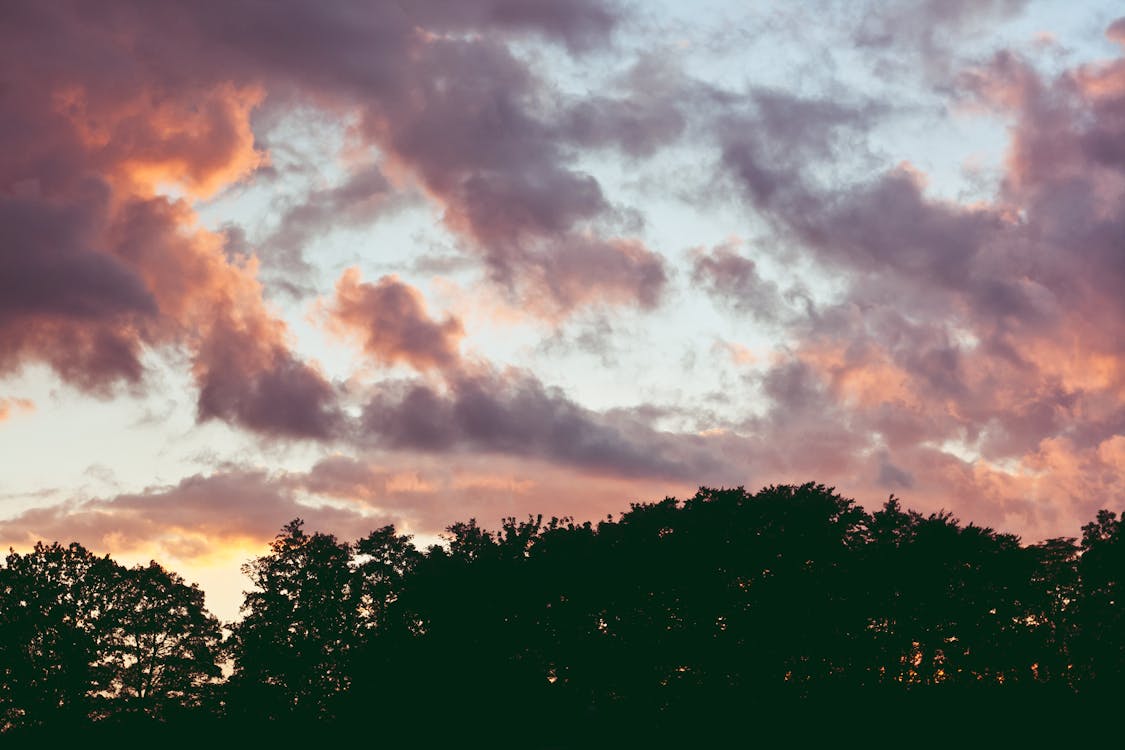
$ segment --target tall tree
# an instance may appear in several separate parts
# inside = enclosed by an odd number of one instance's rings
[[[99,695],[108,687],[110,672],[99,658],[98,633],[119,568],[109,557],[98,558],[76,542],[66,546],[39,542],[28,554],[10,553],[0,574],[0,727],[72,724],[90,719]]]
[[[97,630],[100,664],[110,673],[105,692],[119,703],[118,711],[135,712],[158,718],[201,706],[208,685],[222,675],[219,665],[221,635],[218,621],[205,610],[203,592],[195,585],[188,586],[179,575],[166,570],[154,561],[147,566],[119,570]]]
[[[1075,655],[1085,679],[1097,690],[1113,692],[1125,685],[1125,528],[1115,512],[1100,509],[1095,520],[1082,527],[1082,554],[1078,565],[1081,595],[1076,614],[1079,634],[1076,643]]]
[[[410,535],[398,535],[393,526],[388,525],[375,530],[354,544],[354,570],[358,574],[357,601],[360,623],[365,631],[376,630],[384,626],[389,611],[401,594],[407,578],[415,569],[424,556],[413,546]]]
[[[332,716],[334,700],[350,683],[349,652],[357,640],[359,613],[357,602],[361,588],[350,563],[351,545],[338,542],[334,536],[320,533],[305,534],[301,518],[288,523],[271,544],[269,553],[242,566],[255,588],[245,593],[243,607],[244,619],[231,628],[234,665],[231,700],[232,709],[270,718],[299,717],[326,719]]]
[[[1078,568],[1080,549],[1075,538],[1052,538],[1026,549],[1033,562],[1027,601],[1027,617],[1026,622],[1035,651],[1028,657],[1035,680],[1045,683],[1061,683],[1062,688],[1075,689],[1081,674],[1075,670],[1073,653],[1077,622],[1076,615],[1080,600],[1080,588]]]

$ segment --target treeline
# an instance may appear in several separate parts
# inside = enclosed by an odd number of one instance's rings
[[[284,727],[321,724],[406,737],[449,725],[478,744],[533,746],[530,737],[578,738],[582,732],[658,732],[704,720],[768,715],[780,706],[841,700],[1016,701],[1050,703],[1118,694],[1125,685],[1125,622],[1122,617],[1125,541],[1117,515],[1102,510],[1077,538],[1059,538],[1024,547],[1015,536],[961,522],[947,513],[924,515],[904,509],[894,497],[873,514],[821,484],[701,491],[689,500],[634,505],[615,520],[578,524],[565,519],[506,519],[495,532],[468,521],[448,527],[447,544],[422,551],[388,525],[353,543],[305,530],[300,519],[285,525],[266,554],[243,566],[251,582],[240,621],[223,626],[204,610],[202,592],[157,564],[127,569],[82,547],[40,544],[27,554],[10,553],[0,573],[0,727],[18,734],[77,727]]]

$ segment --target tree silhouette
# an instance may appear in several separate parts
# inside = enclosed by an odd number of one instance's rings
[[[358,578],[357,588],[360,625],[365,631],[372,631],[383,626],[402,591],[407,577],[411,575],[424,557],[413,545],[409,535],[397,535],[393,526],[385,526],[371,532],[354,544],[353,566]]]
[[[199,707],[204,703],[208,685],[222,675],[219,665],[221,635],[218,621],[204,610],[203,592],[197,587],[186,585],[181,577],[166,570],[154,561],[147,566],[118,569],[97,629],[99,663],[109,674],[104,690],[106,696],[119,704],[118,711],[137,712],[157,718]]]
[[[1109,695],[1125,687],[1125,595],[1125,535],[1122,531],[1122,522],[1113,511],[1101,510],[1093,521],[1082,527],[1082,553],[1078,563],[1081,590],[1076,609],[1077,631],[1075,657],[1083,676],[1096,689]]]
[[[333,700],[350,682],[348,655],[358,631],[361,589],[350,566],[350,546],[327,534],[305,534],[301,518],[289,522],[271,544],[270,553],[242,566],[255,588],[245,593],[242,621],[232,626],[232,649],[236,665],[231,684],[231,707],[254,718],[279,718],[292,717],[326,719],[332,716]]]
[[[224,644],[199,590],[155,563],[126,569],[77,545],[39,544],[28,554],[10,553],[0,573],[0,729],[30,732],[74,725],[110,738],[160,737],[161,727],[208,727],[212,716],[227,730],[275,731],[279,740],[329,721],[339,735],[407,742],[440,720],[472,743],[519,747],[698,742],[698,727],[745,734],[747,722],[776,723],[804,713],[854,726],[857,714],[877,704],[879,726],[911,730],[919,709],[977,717],[1006,705],[1069,711],[1080,697],[1114,699],[1125,684],[1125,616],[1120,605],[1125,569],[1125,535],[1117,515],[1104,510],[1082,529],[1081,542],[1063,537],[1024,547],[1017,537],[963,522],[945,511],[926,515],[907,509],[893,496],[872,514],[823,484],[769,486],[759,491],[702,488],[690,499],[634,504],[625,512],[596,523],[535,516],[502,519],[496,531],[470,520],[448,526],[443,542],[422,551],[387,525],[352,543],[306,530],[300,518],[285,525],[264,554],[243,566],[252,586]],[[219,661],[229,657],[233,674],[222,682]]]
[[[1043,683],[1050,683],[1072,690],[1077,689],[1081,671],[1075,668],[1076,611],[1079,605],[1081,593],[1078,565],[1080,549],[1074,538],[1053,538],[1030,547],[1028,551],[1034,561],[1027,607],[1029,636],[1033,643],[1034,652],[1024,658],[1031,666],[1034,679]]]
[[[84,722],[95,709],[98,694],[109,688],[112,671],[99,659],[100,620],[107,609],[118,566],[107,558],[98,558],[76,542],[67,546],[39,543],[27,554],[10,553],[0,574],[0,721],[3,727],[64,725]]]

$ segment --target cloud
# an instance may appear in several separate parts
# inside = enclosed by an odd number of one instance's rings
[[[143,16],[158,9],[108,8],[99,21],[107,33],[90,32],[76,7],[14,5],[1,42],[9,120],[5,135],[9,146],[0,160],[0,212],[11,231],[0,249],[4,288],[0,290],[0,371],[13,372],[29,362],[46,362],[69,384],[104,394],[123,382],[142,388],[145,375],[143,357],[148,350],[187,351],[200,389],[199,413],[202,418],[220,417],[261,432],[291,437],[327,435],[332,388],[289,350],[285,328],[263,302],[255,262],[225,253],[222,237],[198,228],[196,216],[185,200],[173,200],[160,193],[169,184],[200,198],[252,173],[265,159],[256,148],[248,117],[265,95],[255,82],[186,75],[172,64],[176,45],[144,34]],[[149,58],[149,65],[137,65],[137,55]]]
[[[122,260],[98,248],[108,198],[106,186],[93,182],[80,189],[85,200],[82,204],[60,205],[32,197],[0,196],[0,219],[8,229],[0,256],[0,369],[16,369],[25,358],[41,358],[81,387],[98,391],[115,378],[137,382],[141,375],[137,329],[156,312],[157,304],[139,274]]]
[[[401,382],[397,388],[383,387],[365,407],[361,426],[368,439],[382,448],[438,454],[479,453],[535,458],[605,476],[665,478],[684,480],[711,475],[723,464],[706,438],[694,435],[666,433],[654,429],[642,419],[619,410],[609,417],[579,406],[558,390],[546,387],[530,373],[513,370],[502,372],[485,369],[475,372],[464,371],[449,377],[445,391],[419,382]]]
[[[797,217],[803,210],[816,208],[822,183],[816,171],[827,164],[838,166],[848,160],[868,158],[867,132],[887,111],[887,106],[871,102],[800,95],[768,88],[754,88],[745,93],[743,107],[720,110],[712,129],[719,146],[721,167],[730,176],[746,198],[770,218],[774,212]]]
[[[586,307],[616,306],[646,310],[654,309],[662,302],[670,274],[663,257],[635,239],[605,239],[585,233],[573,233],[536,246],[531,252],[533,259],[523,265],[525,291],[521,298],[526,307],[550,319],[563,319],[572,311]]]
[[[0,41],[6,102],[5,152],[0,158],[0,216],[10,231],[0,253],[0,370],[12,373],[28,362],[45,362],[72,385],[105,394],[121,383],[144,384],[146,350],[188,350],[200,389],[199,417],[223,419],[268,435],[323,437],[333,432],[332,387],[291,349],[283,326],[262,299],[257,263],[233,251],[223,237],[201,229],[188,201],[166,198],[168,190],[201,199],[251,176],[269,162],[251,127],[254,109],[276,102],[301,103],[356,124],[351,135],[384,154],[379,166],[358,167],[341,186],[315,191],[285,214],[268,244],[267,255],[299,268],[302,246],[327,222],[362,223],[394,207],[386,169],[421,189],[442,208],[444,223],[519,300],[547,295],[539,313],[558,317],[586,304],[655,306],[666,279],[662,258],[635,239],[614,237],[603,230],[615,211],[596,179],[574,166],[573,137],[551,119],[558,103],[530,64],[513,53],[512,43],[531,34],[582,53],[608,44],[622,14],[616,5],[585,0],[521,3],[475,0],[464,3],[346,3],[318,8],[290,1],[264,9],[254,1],[228,3],[221,13],[188,5],[111,3],[93,17],[78,3],[10,5]]]
[[[823,270],[841,292],[785,325],[788,336],[756,383],[771,406],[738,426],[746,435],[769,435],[769,444],[750,448],[754,476],[825,476],[859,494],[893,488],[923,510],[952,506],[967,519],[1022,531],[1032,538],[1073,532],[1125,486],[1125,474],[1111,462],[1125,425],[1120,404],[1125,392],[1125,350],[1121,348],[1125,270],[1119,251],[1125,225],[1125,158],[1117,146],[1125,133],[1125,64],[1120,57],[1046,75],[1014,53],[1003,52],[961,74],[956,101],[1011,123],[1011,141],[998,191],[990,200],[970,204],[932,196],[925,175],[906,162],[824,185],[820,176],[848,163],[842,144],[863,141],[879,112],[823,100],[775,94],[716,126],[722,167],[749,210],[764,219],[788,254]],[[694,278],[722,295],[758,280],[748,259],[717,249],[695,255]]]
[[[423,2],[413,4],[404,11],[413,20],[421,25],[443,30],[458,30],[462,29],[528,31],[562,41],[571,49],[581,51],[607,42],[609,36],[621,20],[621,12],[614,3],[598,2],[594,0],[568,0],[561,2],[554,0],[468,0],[464,2]]]
[[[754,261],[739,254],[736,241],[715,246],[709,253],[700,247],[692,251],[692,282],[701,287],[717,300],[739,312],[751,315],[759,320],[772,320],[779,316],[785,306],[775,283],[761,277]]]
[[[458,365],[460,357],[459,347],[465,331],[459,319],[447,316],[442,322],[432,319],[427,312],[424,299],[418,290],[392,276],[384,276],[375,283],[363,282],[357,268],[346,270],[337,283],[335,297],[326,308],[330,328],[341,334],[359,339],[366,354],[379,363],[390,365],[400,362],[407,364],[420,371],[431,369],[445,370]]]
[[[214,328],[201,347],[194,369],[199,387],[198,415],[201,420],[220,419],[271,437],[329,439],[337,433],[342,419],[337,406],[335,390],[315,368],[297,359],[287,349],[255,338],[256,329],[221,326]]]
[[[871,141],[901,102],[871,102],[834,86],[793,90],[756,85],[739,94],[689,80],[675,56],[651,52],[619,74],[599,75],[594,92],[569,92],[549,65],[565,51],[586,62],[612,50],[625,11],[611,3],[488,0],[311,4],[285,0],[279,3],[229,2],[220,9],[188,4],[107,2],[93,14],[82,3],[8,3],[0,30],[0,85],[5,97],[0,182],[0,375],[45,362],[70,384],[103,395],[120,386],[144,387],[146,357],[155,351],[189,363],[198,392],[197,414],[268,436],[316,439],[435,460],[521,460],[606,481],[838,477],[873,492],[906,485],[927,503],[945,486],[989,504],[988,517],[1045,529],[1089,508],[1080,493],[1119,491],[1123,482],[1113,466],[1125,424],[1124,287],[1125,64],[1119,57],[1048,74],[1008,51],[952,77],[967,39],[1022,8],[1020,2],[866,4],[837,35],[875,73],[908,69],[935,104],[967,104],[1010,125],[1011,142],[997,194],[976,204],[936,197],[917,166],[886,163]],[[257,260],[235,234],[202,230],[195,203],[258,175],[270,162],[254,114],[298,105],[351,125],[347,137],[379,163],[355,166],[341,185],[314,189],[285,212],[263,251],[269,262],[300,267],[303,247],[330,224],[360,225],[393,210],[400,191],[416,191],[432,203],[462,258],[471,258],[513,306],[555,324],[582,313],[660,308],[677,276],[632,214],[590,170],[591,161],[623,154],[627,167],[687,140],[712,145],[722,179],[773,240],[775,258],[813,268],[833,289],[798,312],[743,249],[718,245],[691,257],[691,280],[726,306],[772,322],[784,336],[724,401],[723,422],[705,435],[664,432],[642,408],[605,413],[585,408],[533,374],[466,361],[459,319],[431,315],[416,289],[391,276],[369,282],[346,272],[328,306],[330,320],[379,364],[413,366],[419,379],[375,384],[358,423],[345,416],[348,395],[295,349],[286,327],[264,299]],[[240,498],[256,485],[275,508],[290,509],[274,477],[243,477],[220,488]],[[318,474],[324,492],[348,467],[333,464]],[[366,479],[385,489],[407,479],[382,471]],[[151,495],[196,499],[193,488],[157,488]],[[94,519],[104,501],[88,501],[73,512]],[[1121,19],[1105,31],[1111,41],[1124,39]],[[1058,510],[1046,507],[1048,491],[1062,493]],[[418,486],[452,487],[423,476]]]
[[[530,31],[581,50],[606,42],[618,16],[609,6],[585,2],[516,6],[503,3],[413,4],[407,12],[392,3],[369,15],[330,10],[311,16],[306,8],[279,14],[269,26],[248,22],[246,37],[229,32],[239,24],[225,25],[226,32],[207,37],[207,45],[231,62],[226,69],[281,89],[355,115],[355,134],[383,152],[387,170],[411,177],[443,210],[443,223],[484,261],[492,278],[524,295],[528,279],[534,293],[555,291],[537,282],[582,233],[596,232],[614,210],[596,179],[573,166],[566,136],[551,119],[550,92],[529,65],[511,52],[503,33]],[[280,55],[278,45],[290,38],[295,41]],[[611,295],[598,301],[621,304],[622,299]],[[494,33],[471,35],[463,32],[485,28]],[[211,22],[200,18],[201,33]],[[246,13],[241,5],[229,13]]]
[[[610,85],[620,92],[618,97],[593,93],[565,105],[559,115],[559,132],[566,142],[585,148],[605,149],[612,148],[634,158],[650,157],[662,147],[674,142],[687,132],[690,120],[689,109],[694,105],[708,105],[716,93],[701,82],[688,79],[676,58],[652,53],[641,57]]]
[[[1111,40],[1125,46],[1125,16],[1116,20],[1107,27],[1106,32],[1106,37]]]
[[[276,228],[261,243],[262,253],[267,264],[280,266],[291,277],[308,271],[308,263],[304,256],[304,248],[314,237],[336,229],[364,226],[381,216],[394,211],[405,202],[405,197],[397,192],[377,164],[362,166],[350,173],[342,184],[328,188],[313,189],[298,202],[286,208]]]
[[[380,525],[381,517],[365,515],[359,505],[348,510],[300,503],[295,485],[283,475],[272,475],[260,470],[238,469],[206,476],[196,474],[170,486],[146,488],[143,492],[84,500],[74,500],[56,505],[32,509],[0,522],[0,537],[5,545],[25,547],[39,540],[67,542],[77,540],[96,550],[112,549],[116,553],[156,553],[189,560],[210,555],[226,547],[250,542],[263,546],[288,519],[303,517],[312,529],[325,529],[358,536]]]
[[[305,491],[321,497],[338,499],[394,519],[397,526],[418,534],[436,534],[457,520],[477,519],[487,526],[495,526],[502,518],[530,513],[570,517],[580,520],[594,520],[626,510],[629,502],[694,491],[696,485],[657,479],[582,474],[582,492],[575,491],[575,469],[523,457],[456,455],[427,456],[392,454],[381,457],[353,457],[338,455],[325,458],[296,480]]]
[[[436,458],[414,457],[361,458],[335,455],[323,458],[305,472],[276,472],[236,467],[187,477],[175,484],[104,498],[78,499],[29,510],[0,521],[0,545],[25,548],[40,540],[67,542],[75,539],[96,550],[111,550],[118,555],[158,554],[186,561],[203,562],[229,548],[263,548],[291,518],[304,518],[309,528],[353,539],[389,522],[410,533],[435,535],[453,522],[474,517],[495,525],[504,517],[532,511],[586,519],[624,510],[631,499],[642,499],[644,490],[655,496],[672,488],[690,492],[692,485],[590,476],[586,492],[573,492],[574,471],[543,463],[483,457]]]
[[[1018,16],[1029,4],[1028,0],[894,0],[855,6],[855,27],[851,33],[851,41],[868,54],[869,64],[885,76],[919,68],[936,84],[945,85],[964,53],[965,42],[974,38],[986,37],[997,21]]]
[[[232,467],[187,477],[177,483],[104,498],[75,499],[26,511],[0,521],[0,545],[26,549],[39,540],[67,542],[76,540],[97,551],[135,558],[153,555],[179,560],[190,567],[205,565],[235,549],[243,555],[262,553],[283,524],[296,517],[306,520],[306,528],[335,534],[343,540],[353,540],[391,522],[401,531],[433,537],[455,522],[476,518],[486,525],[498,525],[502,518],[531,512],[593,520],[626,509],[629,502],[663,495],[670,491],[691,493],[695,486],[663,481],[587,476],[582,493],[574,491],[574,471],[539,462],[491,457],[356,457],[333,455],[323,458],[306,471],[270,472],[254,468]]]

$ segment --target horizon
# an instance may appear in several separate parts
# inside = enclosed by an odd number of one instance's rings
[[[752,497],[778,491],[798,492],[810,488],[832,494],[851,504],[856,512],[868,518],[877,512],[886,510],[891,503],[907,516],[915,515],[918,522],[939,522],[963,529],[977,529],[996,536],[1013,538],[1023,550],[1062,540],[1075,545],[1076,553],[1080,557],[1084,551],[1079,544],[1086,527],[1098,519],[1093,515],[1073,534],[1030,541],[1013,532],[976,523],[973,519],[962,518],[944,508],[940,508],[927,514],[919,511],[892,494],[875,508],[870,508],[852,498],[839,494],[836,488],[813,480],[799,485],[769,485],[752,492],[742,487],[700,487],[691,497],[681,498],[668,496],[660,499],[632,502],[626,507],[597,519],[577,519],[569,517],[548,516],[531,510],[522,517],[511,516],[500,518],[488,523],[474,517],[453,520],[440,534],[421,540],[408,533],[401,537],[424,555],[439,549],[448,553],[460,526],[471,526],[499,541],[505,528],[510,525],[529,524],[542,531],[557,522],[562,528],[589,525],[596,533],[604,526],[617,524],[638,510],[650,509],[671,501],[674,509],[681,510],[693,501],[704,500],[733,493]],[[308,536],[322,535],[349,546],[359,555],[358,543],[362,538],[381,530],[373,527],[355,538],[338,538],[334,533],[308,526],[304,518],[294,517],[279,524],[275,536],[265,542],[257,552],[242,561],[243,567],[270,556],[271,545],[288,534],[295,524]],[[231,615],[215,612],[209,605],[206,610],[224,626],[236,624],[245,617],[241,607],[248,596],[259,589],[250,585],[240,593],[239,609]],[[80,539],[35,540],[45,546],[59,545],[64,548],[74,543],[99,556],[120,564],[111,553],[98,553],[84,545]],[[133,568],[142,568],[154,564],[175,575],[179,573],[156,558],[131,564]],[[1099,507],[1098,513],[1106,511],[1112,514],[1111,523],[1120,515],[1125,521],[1125,511]],[[185,577],[184,584],[199,588],[206,600],[207,590],[197,582]],[[35,544],[24,550],[8,550],[15,554],[31,552]],[[397,535],[400,530],[391,524],[385,527]],[[245,569],[240,572],[244,580],[251,578]],[[860,520],[857,524],[861,527],[868,521]]]

